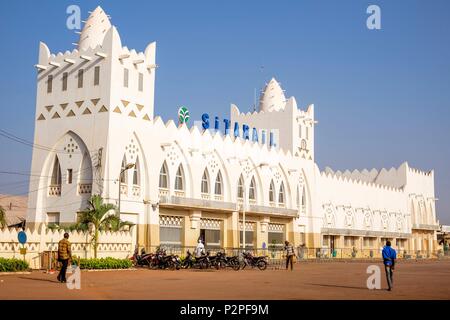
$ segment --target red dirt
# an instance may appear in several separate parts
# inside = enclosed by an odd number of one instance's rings
[[[381,263],[377,264],[381,267],[382,290],[369,290],[366,286],[367,277],[366,270],[371,263],[363,262],[326,262],[322,263],[308,262],[296,263],[294,272],[282,270],[268,270],[264,271],[254,270],[233,271],[199,270],[181,270],[177,271],[140,269],[132,271],[81,272],[81,290],[71,290],[56,281],[56,274],[50,275],[38,270],[28,275],[12,275],[0,276],[0,300],[9,299],[181,299],[335,299],[450,299],[450,260],[428,261],[401,261],[395,271],[395,289],[391,292],[386,291],[386,281]]]

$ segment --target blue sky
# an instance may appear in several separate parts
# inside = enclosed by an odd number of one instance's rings
[[[191,111],[191,120],[199,120],[202,113],[206,111],[213,115],[228,116],[230,103],[236,103],[241,110],[250,110],[255,88],[259,88],[273,76],[277,78],[288,96],[295,96],[301,109],[314,102],[316,109],[316,161],[321,168],[327,166],[338,169],[397,167],[406,159],[411,166],[426,170],[435,169],[438,216],[442,223],[450,224],[450,150],[449,146],[450,126],[450,1],[262,1],[196,1],[2,1],[0,5],[0,98],[0,128],[32,142],[34,122],[36,70],[32,66],[37,62],[39,41],[45,41],[52,52],[71,50],[78,37],[73,31],[66,28],[66,7],[72,4],[80,5],[83,18],[99,4],[111,15],[113,24],[117,26],[124,45],[142,51],[150,41],[157,41],[157,63],[155,113],[165,120],[176,118],[177,106],[186,105]],[[0,170],[30,172],[31,148],[1,138]],[[22,193],[27,191],[26,176],[9,176],[0,174],[0,193]],[[366,9],[371,4],[380,5],[382,30],[366,29]]]

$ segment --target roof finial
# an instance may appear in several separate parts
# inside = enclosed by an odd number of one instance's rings
[[[286,99],[284,93],[279,84],[273,76],[272,78],[266,86],[261,95],[259,110],[268,112],[273,111],[277,111],[284,108],[286,103]]]
[[[78,49],[94,48],[98,45],[101,45],[106,32],[110,29],[111,25],[109,18],[104,11],[99,5],[90,15],[86,21],[84,26],[80,34],[80,38],[78,44]]]

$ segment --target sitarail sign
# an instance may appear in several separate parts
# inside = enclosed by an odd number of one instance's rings
[[[208,113],[204,113],[202,116],[202,126],[203,130],[207,130],[211,128],[211,122],[210,117]],[[250,127],[246,124],[242,124],[242,138],[250,141]],[[224,134],[227,135],[230,133],[231,125],[231,121],[228,119],[223,119],[224,127]],[[252,128],[251,140],[255,142],[259,142],[259,136],[257,128]],[[233,132],[234,137],[240,137],[239,123],[234,121]],[[220,131],[220,120],[218,116],[214,116],[214,125],[213,127],[215,131]],[[269,136],[269,145],[274,147],[274,135],[272,131],[270,131]],[[266,130],[261,130],[261,143],[264,144],[266,143]]]

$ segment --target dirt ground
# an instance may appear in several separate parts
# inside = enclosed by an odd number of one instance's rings
[[[81,290],[71,290],[56,281],[56,274],[47,274],[42,271],[36,271],[26,275],[0,275],[0,300],[11,299],[170,299],[250,299],[377,299],[450,299],[450,260],[432,261],[400,261],[395,272],[395,289],[391,292],[386,291],[386,281],[382,264],[377,264],[381,267],[382,290],[370,290],[365,286],[369,275],[365,272],[371,263],[363,262],[308,262],[296,263],[294,271],[276,270],[243,270],[239,271],[227,270],[222,271],[212,270],[181,270],[177,271],[140,269],[125,271],[81,272]]]

